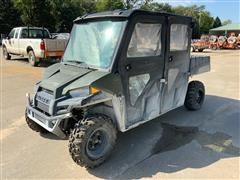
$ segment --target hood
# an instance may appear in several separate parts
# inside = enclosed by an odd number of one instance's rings
[[[38,84],[39,86],[54,92],[59,95],[65,94],[69,90],[78,88],[90,85],[91,83],[100,78],[110,73],[96,70],[94,70],[78,67],[79,66],[66,65],[58,63],[53,65],[46,69],[45,74],[44,72],[43,79]]]

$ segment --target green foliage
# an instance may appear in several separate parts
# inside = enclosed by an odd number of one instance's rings
[[[221,21],[217,16],[215,20],[208,11],[206,11],[204,6],[195,5],[189,6],[172,6],[166,3],[160,3],[154,0],[0,0],[0,32],[8,32],[12,27],[20,25],[44,26],[50,29],[50,31],[63,32],[70,32],[73,24],[74,19],[87,13],[99,12],[102,11],[120,9],[138,8],[148,10],[169,12],[193,17],[194,21],[196,22],[193,31],[193,38],[198,38],[202,34],[206,34],[211,28],[221,26]],[[222,22],[223,25],[231,22],[230,20]]]
[[[55,0],[50,2],[52,9],[52,15],[54,16],[55,24],[55,28],[56,32],[69,32],[71,29],[73,24],[73,20],[77,18],[79,16],[81,16],[87,13],[91,13],[95,11],[96,7],[95,1],[93,0]]]
[[[134,8],[139,0],[126,0],[125,3],[126,1],[125,6],[128,10],[129,9]]]
[[[125,0],[124,3],[125,1],[125,5],[126,9],[132,9],[130,8],[138,9],[136,8],[147,9],[144,7],[146,7],[150,4],[154,3],[153,1],[155,0]]]
[[[3,34],[9,33],[12,28],[16,26],[18,26],[22,24],[21,22],[20,15],[19,11],[15,8],[11,0],[1,0],[0,3],[0,33],[5,33]]]
[[[52,0],[50,4],[52,8],[51,14],[54,16],[55,28],[55,30],[58,32],[66,32],[70,29],[71,29],[73,19],[78,15],[78,9],[74,6],[72,2],[67,0],[54,0],[53,2]]]
[[[193,18],[195,22],[195,26],[193,29],[193,38],[199,38],[201,34],[207,34],[212,27],[213,22],[214,20],[213,18],[208,11],[205,11],[205,6],[201,6],[193,5],[191,6],[186,7],[182,6],[178,6],[173,9],[173,11],[177,14],[179,14],[193,17]]]
[[[53,0],[55,1],[51,1],[50,4],[52,8],[51,14],[53,15],[55,24],[55,31],[60,32],[66,32],[70,30],[72,26],[72,22],[79,14],[79,9],[74,5],[72,1],[64,0]]]
[[[113,10],[118,9],[124,9],[125,5],[123,0],[100,0],[96,1],[96,11],[100,12],[101,11]]]
[[[48,0],[15,0],[14,3],[15,3],[15,7],[21,12],[21,18],[24,25],[34,26],[38,26],[40,27],[44,26],[49,28],[51,30],[55,29],[54,28],[54,23],[52,22],[54,18],[50,12],[51,8],[50,4]]]
[[[214,21],[213,17],[211,17],[209,12],[205,11],[204,11],[200,13],[199,18],[200,33],[203,34],[208,34],[210,29],[212,28],[213,21]]]
[[[216,28],[222,26],[222,24],[220,18],[217,16],[214,21],[213,24],[213,26],[211,27]]]
[[[158,3],[155,2],[151,3],[147,3],[141,6],[141,9],[150,10],[157,11],[168,12],[172,13],[173,11],[172,6],[167,3]]]

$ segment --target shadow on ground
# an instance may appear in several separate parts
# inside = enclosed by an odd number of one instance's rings
[[[119,134],[119,138],[111,157],[106,162],[96,169],[87,171],[99,178],[109,179],[113,178],[128,179],[134,179],[138,178],[151,177],[159,172],[170,173],[176,172],[188,168],[200,168],[208,166],[223,158],[234,157],[239,157],[240,153],[239,126],[239,113],[240,101],[221,97],[207,95],[202,109],[198,111],[188,111],[181,107],[166,114],[154,120],[128,132]]]

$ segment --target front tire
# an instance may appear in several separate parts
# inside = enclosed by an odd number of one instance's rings
[[[104,115],[100,114],[95,114],[87,117],[83,120],[77,123],[74,128],[69,137],[69,151],[72,158],[78,165],[87,167],[88,168],[93,168],[98,166],[102,164],[109,156],[115,144],[116,140],[116,129],[112,122],[110,118]]]
[[[188,110],[196,110],[200,109],[203,103],[205,96],[205,88],[202,82],[198,81],[191,81],[188,86],[187,94],[186,95],[184,104],[185,106]]]
[[[6,47],[5,46],[1,49],[3,50],[3,55],[5,60],[10,60],[11,58],[10,54],[8,52]]]
[[[25,115],[25,119],[27,124],[29,128],[36,132],[41,132],[39,133],[44,134],[48,133],[48,131],[39,125],[35,122],[29,118],[28,118],[26,114]]]

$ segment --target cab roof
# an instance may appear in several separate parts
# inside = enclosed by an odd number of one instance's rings
[[[105,19],[112,18],[116,18],[127,19],[131,17],[131,16],[135,14],[142,15],[149,15],[166,16],[175,16],[180,17],[186,19],[187,19],[190,21],[192,21],[192,17],[180,15],[169,13],[164,12],[160,11],[152,11],[137,9],[130,9],[126,10],[119,10],[107,11],[96,13],[90,14],[86,14],[75,19],[74,22],[78,22],[82,20],[87,20],[102,19],[107,18]]]

